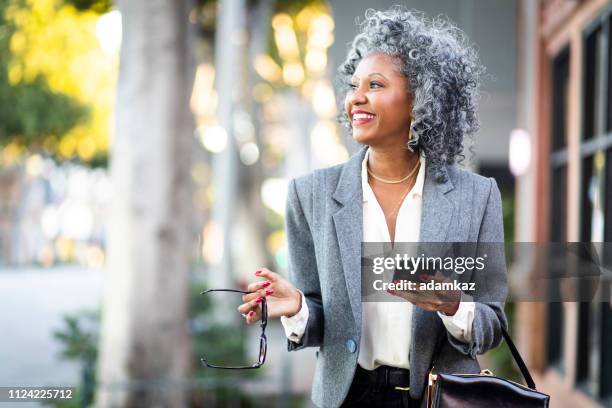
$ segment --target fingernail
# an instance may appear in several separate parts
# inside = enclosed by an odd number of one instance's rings
[[[248,314],[248,317],[252,317],[254,314],[253,310],[252,312],[251,310]]]
[[[261,274],[261,270],[259,268],[255,273],[255,275],[257,275]]]
[[[262,302],[264,298],[262,297],[258,297],[260,298],[257,298],[255,302],[257,303],[261,303]]]
[[[265,295],[267,296],[273,293],[275,291],[272,289],[268,289],[267,291],[266,289]]]
[[[272,282],[266,281],[268,282],[264,282],[262,285],[262,288],[268,287],[271,283]]]

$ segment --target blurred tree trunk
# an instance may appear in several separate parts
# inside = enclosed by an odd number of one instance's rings
[[[266,240],[271,231],[266,219],[266,209],[262,204],[261,187],[266,175],[263,167],[262,154],[265,141],[261,134],[263,113],[260,104],[251,96],[254,86],[261,80],[252,65],[257,56],[268,52],[268,36],[271,24],[271,19],[275,0],[258,0],[249,3],[248,18],[249,43],[248,52],[249,61],[245,65],[250,68],[245,75],[248,79],[246,90],[249,95],[245,104],[254,125],[254,141],[260,149],[260,157],[258,161],[249,167],[244,166],[242,175],[245,195],[244,204],[248,211],[254,232],[253,246],[261,255],[264,260],[262,264],[251,264],[251,269],[254,267],[265,266],[274,270],[276,266],[274,262],[274,256],[267,251]]]
[[[246,0],[219,0],[218,4],[219,10],[216,24],[215,45],[215,65],[218,100],[217,119],[219,124],[227,134],[227,144],[223,150],[213,156],[213,182],[215,198],[211,216],[213,222],[222,231],[223,251],[218,264],[213,266],[208,281],[210,287],[230,287],[234,268],[232,256],[233,232],[233,225],[235,221],[236,203],[240,195],[239,186],[240,164],[236,139],[234,121],[236,112],[242,96],[244,84],[241,68],[244,63],[244,55],[246,39],[245,25],[246,19]]]
[[[191,6],[190,1],[162,0],[127,0],[118,2],[123,22],[123,37],[116,109],[116,132],[113,139],[111,157],[111,176],[115,187],[108,236],[108,258],[98,374],[97,407],[176,407],[188,405],[182,386],[189,375],[191,347],[187,330],[190,259],[192,244],[192,190],[190,174],[193,123],[188,104],[193,76],[191,49],[192,33],[188,19]]]

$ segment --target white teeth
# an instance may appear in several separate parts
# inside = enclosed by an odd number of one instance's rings
[[[354,114],[353,117],[354,120],[366,119],[370,119],[374,117],[375,116],[371,114],[361,113],[356,113],[358,114]]]

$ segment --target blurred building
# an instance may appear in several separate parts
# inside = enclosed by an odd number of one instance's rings
[[[516,240],[544,242],[612,242],[612,57],[612,2],[603,0],[552,0],[536,1],[524,0],[519,3],[518,124],[528,136],[521,155],[533,158],[526,170],[517,177],[517,206]],[[516,322],[520,333],[520,348],[539,374],[537,382],[540,389],[552,395],[553,405],[557,407],[578,407],[612,406],[612,304],[602,301],[611,288],[600,287],[600,291],[591,302],[548,302],[519,304]],[[604,258],[604,265],[611,261]]]

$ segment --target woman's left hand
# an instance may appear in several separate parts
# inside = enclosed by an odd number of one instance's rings
[[[432,311],[441,312],[450,316],[454,315],[459,307],[461,296],[461,291],[457,290],[428,290],[400,291],[386,290],[392,295],[397,296],[402,298],[427,311]],[[440,283],[449,281],[437,272],[434,276],[421,275],[421,282],[425,283],[429,281],[440,282]]]

